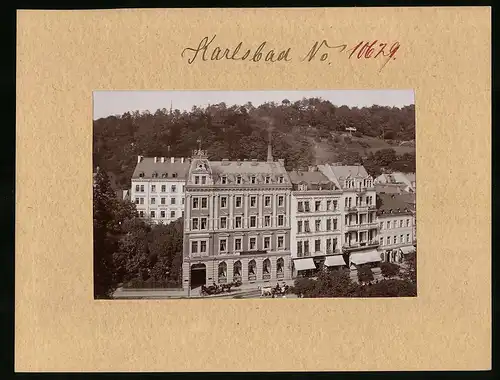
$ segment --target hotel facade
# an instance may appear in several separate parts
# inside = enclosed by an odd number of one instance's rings
[[[290,224],[291,202],[291,183],[282,160],[273,160],[269,147],[267,161],[246,160],[236,161],[209,161],[206,151],[198,150],[194,152],[187,175],[184,236],[183,287],[194,287],[205,284],[221,284],[234,281],[248,283],[291,279]]]

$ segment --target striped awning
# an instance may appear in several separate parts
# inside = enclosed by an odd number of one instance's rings
[[[406,246],[408,247],[404,247],[400,248],[400,249],[403,254],[407,254],[412,253],[415,251],[415,247],[411,246]]]

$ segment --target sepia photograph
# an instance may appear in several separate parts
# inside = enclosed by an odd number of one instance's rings
[[[413,89],[372,90],[256,91],[93,91],[93,277],[95,299],[237,299],[413,297],[417,297],[416,175],[415,109]]]

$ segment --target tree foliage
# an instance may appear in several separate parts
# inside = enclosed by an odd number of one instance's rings
[[[398,264],[387,262],[382,262],[380,266],[382,274],[385,277],[393,277],[398,276],[400,272],[400,268]]]
[[[358,279],[360,283],[366,283],[372,281],[374,278],[373,273],[370,267],[366,265],[361,265],[363,266],[358,267],[357,271]]]
[[[95,164],[116,175],[119,186],[127,189],[136,161],[136,155],[189,157],[198,144],[197,140],[201,138],[203,147],[207,149],[211,159],[266,159],[268,130],[272,129],[273,153],[275,157],[284,158],[288,169],[300,168],[316,163],[316,142],[326,139],[337,150],[350,144],[336,135],[344,133],[347,127],[357,128],[354,136],[366,136],[372,138],[393,138],[397,140],[413,140],[415,136],[415,111],[413,105],[401,108],[376,106],[360,108],[338,107],[325,100],[315,98],[305,99],[293,103],[285,99],[279,104],[271,102],[255,107],[250,103],[240,106],[229,106],[223,103],[213,105],[203,108],[194,106],[190,112],[161,108],[152,113],[135,111],[118,116],[111,116],[94,121],[93,159]],[[395,160],[390,163],[390,168],[411,171],[413,157],[396,155]],[[390,153],[376,153],[379,163],[372,168],[374,173],[380,172]],[[361,163],[360,152],[340,157],[340,161]],[[361,141],[359,145],[362,150],[367,144]]]

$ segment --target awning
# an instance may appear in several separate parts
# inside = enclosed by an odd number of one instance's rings
[[[337,266],[341,266],[346,265],[346,264],[342,255],[336,255],[332,256],[327,256],[325,260],[324,265],[330,267]]]
[[[368,251],[353,253],[350,256],[350,262],[356,265],[360,265],[362,264],[374,262],[378,262],[382,261],[380,255],[380,253],[376,250],[368,250]]]
[[[300,259],[294,260],[294,264],[297,271],[302,270],[316,269],[316,267],[314,263],[313,258],[307,258],[303,259]]]
[[[415,251],[415,248],[412,246],[407,246],[409,247],[404,247],[400,248],[400,249],[403,254],[407,254],[411,253]]]

